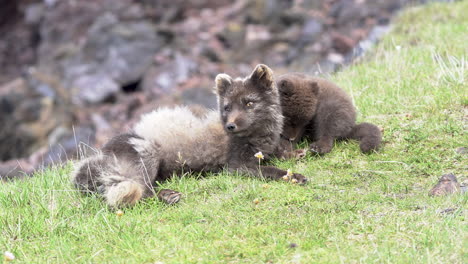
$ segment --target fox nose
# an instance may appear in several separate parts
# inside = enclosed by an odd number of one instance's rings
[[[234,131],[236,129],[236,125],[233,123],[229,123],[226,125],[226,129],[229,131]]]

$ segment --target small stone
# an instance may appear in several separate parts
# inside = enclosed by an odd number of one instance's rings
[[[330,36],[332,36],[333,46],[339,53],[344,54],[345,54],[353,49],[352,48],[356,45],[356,41],[349,37],[339,33],[335,32]]]
[[[457,152],[455,153],[461,154],[463,155],[468,153],[468,148],[466,147],[460,147],[455,150]]]
[[[295,243],[291,243],[287,246],[290,248],[296,248],[299,246]]]
[[[337,53],[330,53],[327,58],[329,61],[335,64],[340,64],[344,63],[344,58],[341,54]]]
[[[452,214],[458,209],[456,208],[445,208],[447,209],[440,210],[439,213],[445,215],[443,214],[447,215]]]

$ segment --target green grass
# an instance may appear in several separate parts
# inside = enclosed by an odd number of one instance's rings
[[[163,183],[163,187],[178,190],[186,195],[177,206],[167,206],[154,199],[148,199],[129,209],[120,217],[101,200],[79,194],[69,183],[70,166],[48,170],[32,178],[0,184],[0,252],[11,251],[16,257],[16,263],[305,263],[467,263],[467,194],[433,198],[426,194],[442,174],[453,172],[462,181],[467,179],[467,156],[454,152],[457,147],[468,147],[466,124],[468,112],[467,79],[468,29],[468,0],[450,4],[435,4],[409,10],[400,16],[392,32],[361,62],[331,77],[351,93],[359,112],[359,119],[372,122],[384,128],[384,146],[378,153],[367,155],[360,153],[357,142],[338,142],[331,153],[323,157],[308,156],[302,161],[274,161],[279,167],[292,169],[310,177],[310,185],[298,186],[282,182],[270,182],[224,173],[201,178],[195,176],[179,178]],[[297,247],[288,247],[293,242]]]

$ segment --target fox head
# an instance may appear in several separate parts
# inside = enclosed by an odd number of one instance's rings
[[[216,85],[215,90],[218,96],[218,106],[221,114],[221,118],[225,131],[229,134],[242,137],[250,135],[254,133],[261,135],[262,131],[269,132],[274,129],[281,130],[283,122],[279,100],[278,90],[275,83],[272,70],[267,65],[258,64],[249,76],[243,79],[239,78],[235,79],[226,74],[217,74],[215,81]]]

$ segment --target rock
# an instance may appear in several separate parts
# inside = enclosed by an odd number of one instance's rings
[[[270,40],[271,38],[271,34],[266,26],[256,25],[247,25],[246,30],[245,41],[246,45],[253,45],[259,42],[262,43]]]
[[[35,100],[31,101],[24,98],[24,96],[28,92],[25,79],[17,79],[0,87],[0,124],[2,124],[0,127],[0,161],[6,161],[12,159],[23,157],[31,153],[30,147],[34,142],[34,138],[29,131],[20,130],[19,127],[23,121],[34,120],[38,118],[37,111],[25,111],[26,116],[22,116],[18,114],[18,108],[34,109]]]
[[[456,149],[455,152],[459,154],[464,155],[468,153],[468,148],[464,147],[460,147]]]
[[[148,70],[143,78],[142,85],[142,90],[153,96],[160,96],[171,92],[175,92],[177,85],[189,79],[194,72],[197,64],[190,58],[180,53],[176,53],[171,61],[162,65],[157,66],[153,66]]]
[[[45,6],[41,3],[35,3],[27,6],[25,9],[24,19],[27,24],[34,25],[38,25],[42,18],[43,18],[45,10]]]
[[[340,64],[344,63],[344,58],[341,54],[337,53],[329,53],[327,57],[327,60],[331,62],[332,63],[336,64]]]
[[[0,68],[2,69],[0,73],[0,84],[8,82],[20,76],[25,65],[30,65],[34,63],[36,59],[36,49],[38,42],[38,32],[37,27],[27,23],[22,19],[21,8],[21,1],[3,1],[0,10],[0,34],[1,38],[0,45]]]
[[[94,73],[96,74],[82,75],[74,80],[72,84],[73,90],[76,94],[74,98],[74,103],[81,105],[87,103],[91,104],[95,104],[103,102],[116,95],[116,94],[120,89],[119,85],[112,79],[107,75],[103,73]]]
[[[295,243],[291,243],[287,246],[290,248],[296,248],[299,246]]]
[[[73,5],[61,3],[46,13],[41,32],[42,42],[40,50],[40,67],[50,72],[58,72],[62,76],[61,81],[64,86],[72,89],[77,98],[74,102],[79,104],[86,103],[96,104],[106,100],[117,92],[121,87],[139,80],[153,61],[153,56],[162,44],[162,38],[158,37],[155,25],[143,17],[142,9],[128,1],[118,2],[114,5],[102,6],[91,2],[81,1]],[[69,15],[72,21],[63,24],[64,17]],[[71,15],[76,13],[83,13],[83,16]]]
[[[83,127],[77,127],[72,130],[64,127],[60,127],[54,130],[51,137],[49,137],[50,144],[48,150],[40,158],[41,162],[32,162],[33,164],[37,164],[42,167],[46,167],[50,165],[57,165],[66,162],[67,160],[85,157],[90,154],[89,151],[88,146],[93,146],[95,142],[95,130],[91,127],[81,126]]]
[[[241,47],[243,47],[245,42],[246,28],[242,24],[234,22],[232,22],[227,24],[225,28],[220,32],[216,35],[221,41],[226,48]]]
[[[315,18],[311,18],[306,21],[303,27],[300,40],[301,41],[305,43],[309,43],[314,42],[323,30],[323,24],[316,19]]]
[[[345,54],[352,50],[352,49],[356,44],[356,42],[351,38],[337,32],[333,32],[332,34],[333,48],[337,51],[343,54]]]
[[[216,109],[217,107],[216,95],[213,93],[211,89],[207,88],[211,86],[207,86],[203,87],[194,87],[194,88],[183,91],[181,95],[183,105],[193,105],[191,104],[201,105],[207,108],[212,109]]]
[[[25,159],[21,159],[19,160],[11,160],[7,162],[0,162],[0,181],[17,178],[19,178],[30,175],[34,170],[34,167]]]
[[[106,13],[97,19],[90,28],[88,32],[88,40],[83,49],[83,60],[88,61],[91,57],[93,59],[88,63],[98,63],[100,69],[119,84],[127,84],[135,81],[140,78],[152,62],[152,56],[149,56],[157,51],[161,45],[161,39],[157,38],[155,26],[146,21],[120,21],[116,16],[111,13]]]
[[[336,24],[341,26],[346,25],[350,26],[355,24],[359,22],[361,18],[371,16],[372,14],[371,10],[370,5],[366,5],[358,3],[356,1],[340,0],[334,3],[330,11],[331,16],[336,18]]]
[[[1,87],[0,91],[5,91],[5,93],[0,93],[0,122],[2,125],[0,128],[0,160],[7,160],[27,157],[41,147],[47,145],[48,137],[51,131],[60,126],[70,126],[73,118],[71,105],[67,103],[66,95],[63,95],[59,87],[55,87],[54,78],[35,71],[30,71],[26,76],[27,79],[17,79]],[[36,86],[46,87],[44,92]]]
[[[430,190],[429,195],[432,196],[441,196],[455,193],[460,192],[460,185],[455,175],[451,173],[450,174],[446,174],[444,175],[440,178],[438,183]]]

